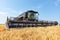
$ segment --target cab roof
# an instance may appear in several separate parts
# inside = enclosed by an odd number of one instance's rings
[[[26,11],[28,12],[39,13],[36,11],[30,10]]]

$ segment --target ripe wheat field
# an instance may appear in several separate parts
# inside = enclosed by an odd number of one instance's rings
[[[6,30],[4,27],[4,25],[0,24],[0,40],[60,40],[60,26],[54,26],[42,27],[30,27],[28,28],[29,27],[23,28],[11,28],[9,32],[7,28]]]

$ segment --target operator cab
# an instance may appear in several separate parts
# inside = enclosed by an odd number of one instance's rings
[[[37,21],[38,19],[37,20],[38,16],[38,12],[31,10],[30,10],[26,12],[26,16],[25,17],[30,21]]]

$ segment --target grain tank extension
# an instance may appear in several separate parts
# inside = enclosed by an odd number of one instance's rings
[[[12,17],[8,18],[7,19],[6,25],[10,28],[21,27],[31,27],[44,26],[49,26],[58,25],[58,22],[56,21],[39,21],[38,18],[38,12],[32,10],[28,10],[28,11],[23,13],[20,15],[16,17]]]

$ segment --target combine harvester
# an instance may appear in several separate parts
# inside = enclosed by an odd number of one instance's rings
[[[32,27],[45,26],[51,26],[58,25],[58,22],[56,21],[39,21],[38,18],[38,12],[32,10],[28,10],[28,11],[23,13],[17,17],[13,17],[7,18],[6,26],[9,28],[13,28],[24,27]]]

